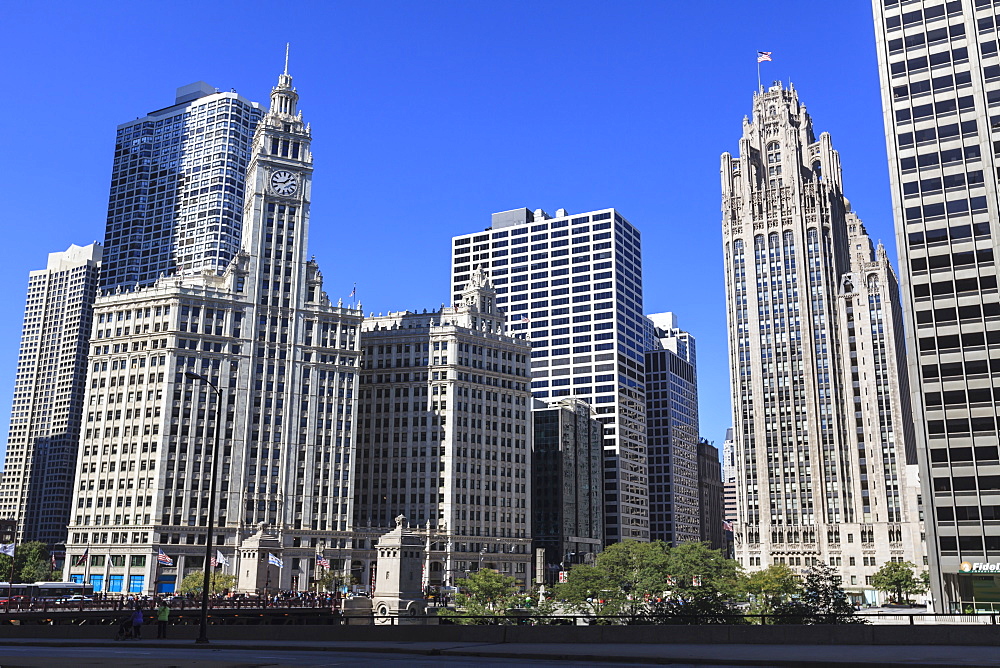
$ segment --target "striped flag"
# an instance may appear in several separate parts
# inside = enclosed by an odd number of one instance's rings
[[[331,568],[330,567],[330,562],[328,558],[325,558],[321,553],[316,555],[317,566],[327,569]]]
[[[164,553],[161,548],[158,553],[157,559],[158,563],[167,566],[173,566],[174,564],[173,559]]]
[[[224,566],[228,566],[229,562],[227,558],[218,549],[216,555],[212,557],[211,561],[211,565],[213,568],[220,565]]]
[[[279,569],[283,567],[283,561],[275,555],[268,553],[268,564],[275,565],[279,567]]]
[[[74,566],[83,566],[86,562],[89,555],[89,546],[81,556],[75,561]]]
[[[768,61],[772,61],[772,52],[762,51],[758,51],[757,62],[759,63]]]

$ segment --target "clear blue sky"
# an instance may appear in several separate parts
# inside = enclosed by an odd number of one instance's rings
[[[5,443],[28,271],[45,267],[47,253],[103,239],[115,126],[173,103],[175,88],[199,80],[264,103],[281,70],[286,40],[292,42],[290,70],[301,97],[300,107],[313,128],[315,161],[311,246],[332,297],[347,296],[355,280],[366,311],[435,308],[448,299],[449,238],[489,226],[491,213],[521,207],[578,212],[613,206],[642,231],[646,313],[672,310],[698,339],[702,434],[720,445],[731,419],[721,256],[719,154],[737,150],[743,116],[750,112],[758,49],[774,52],[774,62],[762,64],[762,80],[792,80],[814,118],[817,132],[830,131],[843,163],[846,193],[873,235],[895,252],[870,3],[862,0],[834,4],[785,0],[765,2],[588,1],[340,2],[45,2],[6,3],[0,14],[0,54],[6,67],[0,117],[6,158],[0,164],[0,214],[7,246],[0,274],[0,432]]]

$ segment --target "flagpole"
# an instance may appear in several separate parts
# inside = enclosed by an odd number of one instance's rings
[[[757,66],[756,64],[757,69],[758,87],[758,94],[761,90],[762,86],[761,82],[760,67],[760,53],[758,50],[757,57]]]

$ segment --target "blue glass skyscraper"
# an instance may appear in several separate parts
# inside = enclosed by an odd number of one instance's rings
[[[103,289],[154,283],[158,276],[222,271],[238,251],[241,238],[244,184],[252,138],[264,107],[233,92],[220,92],[201,81],[178,89],[175,104],[118,126],[112,172],[101,283]]]

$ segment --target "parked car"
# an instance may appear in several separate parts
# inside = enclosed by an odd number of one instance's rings
[[[57,603],[74,603],[89,602],[93,601],[92,597],[77,594],[66,597],[61,598],[54,601]]]

